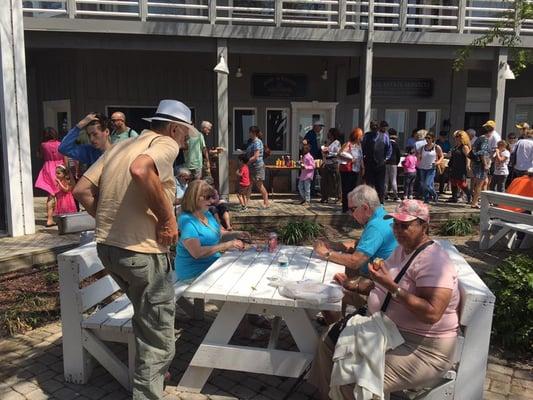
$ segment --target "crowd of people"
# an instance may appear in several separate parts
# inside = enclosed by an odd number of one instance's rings
[[[363,349],[371,357],[382,357],[384,368],[378,387],[385,393],[415,387],[437,380],[450,367],[457,342],[459,297],[456,271],[445,251],[429,237],[429,202],[437,202],[447,183],[452,191],[451,202],[459,202],[462,196],[473,207],[478,207],[479,192],[487,188],[533,197],[533,132],[526,123],[519,124],[520,135],[508,134],[508,143],[496,132],[494,121],[487,121],[479,132],[458,130],[453,133],[453,144],[442,131],[438,137],[422,128],[414,131],[403,150],[399,146],[397,132],[384,121],[372,121],[369,132],[353,129],[345,142],[337,128],[328,129],[326,144],[318,143],[323,123],[317,120],[303,140],[298,187],[302,204],[309,205],[320,175],[320,202],[341,201],[343,210],[364,228],[359,241],[339,242],[319,240],[313,245],[316,256],[347,267],[345,272],[336,275],[335,280],[344,287],[343,312],[351,305],[359,314],[372,316],[372,328],[353,322],[339,329],[344,313],[324,312],[321,318],[330,328],[319,345],[309,378],[325,400],[331,397],[349,399],[364,390],[347,370],[357,370],[348,357],[338,356],[336,348],[341,344],[347,356],[355,343],[345,338],[369,335],[378,339],[384,325],[390,326],[395,346]],[[35,185],[47,192],[47,225],[53,225],[53,215],[77,211],[75,199],[95,220],[98,257],[129,298],[134,308],[133,324],[136,346],[133,398],[158,399],[162,397],[163,383],[175,351],[174,328],[174,280],[193,282],[226,250],[244,250],[251,235],[233,229],[226,201],[219,196],[213,176],[215,158],[225,149],[219,147],[207,148],[205,136],[212,132],[212,123],[203,120],[199,130],[194,127],[189,107],[177,100],[162,100],[154,116],[146,118],[151,127],[139,134],[127,125],[124,113],[114,112],[110,119],[98,113],[89,113],[59,141],[57,131],[46,128],[40,152],[45,162]],[[239,156],[239,166],[235,173],[239,178],[238,198],[242,210],[247,208],[253,185],[260,192],[264,209],[271,204],[264,184],[267,150],[260,127],[251,126],[245,152]],[[395,212],[388,214],[383,206],[386,197],[399,202]],[[398,185],[398,169],[403,170],[403,194]],[[169,246],[177,248],[174,262],[169,259]],[[87,133],[87,143],[79,138],[82,130]]]
[[[325,125],[318,119],[303,139],[301,154],[321,161],[315,171],[311,173],[311,164],[302,162],[299,188],[302,204],[307,205],[311,202],[308,192],[312,194],[317,184],[317,176],[320,176],[320,203],[342,201],[342,212],[348,212],[347,194],[357,186],[364,183],[375,188],[382,205],[386,199],[397,201],[414,198],[436,203],[448,187],[452,196],[446,202],[457,203],[462,200],[473,208],[479,208],[480,191],[489,189],[504,192],[514,178],[525,175],[528,169],[533,168],[533,131],[526,122],[515,125],[520,134],[508,133],[506,142],[495,129],[496,121],[489,120],[478,129],[456,130],[448,139],[448,133],[442,130],[436,138],[435,133],[422,129],[415,129],[407,140],[405,148],[401,148],[398,142],[398,132],[385,121],[371,121],[369,132],[363,134],[361,128],[355,128],[344,143],[338,128],[329,129],[323,146],[319,146],[317,137]],[[399,191],[398,178],[403,178],[403,193]]]

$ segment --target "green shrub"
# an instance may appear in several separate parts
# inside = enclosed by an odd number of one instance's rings
[[[50,285],[54,284],[59,282],[59,276],[58,271],[48,271],[43,274],[44,279],[47,284]]]
[[[450,219],[442,223],[439,228],[439,234],[445,236],[465,236],[474,233],[472,221],[468,218],[460,217],[462,218]]]
[[[497,298],[493,320],[493,341],[501,345],[508,351],[533,353],[533,259],[525,255],[513,255],[504,260],[496,269],[487,273],[489,286]]]
[[[308,221],[298,221],[296,222],[289,222],[279,230],[279,236],[281,241],[286,244],[291,245],[298,245],[302,244],[305,240],[312,240],[318,237],[323,231],[323,227],[319,224],[314,222]]]

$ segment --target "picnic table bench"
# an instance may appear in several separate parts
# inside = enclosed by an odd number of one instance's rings
[[[507,244],[510,249],[514,248],[518,232],[522,232],[526,235],[520,244],[520,248],[529,248],[533,243],[533,215],[531,215],[533,208],[533,198],[505,193],[501,193],[492,191],[482,191],[481,196],[480,225],[480,242],[479,247],[484,250],[489,249],[501,239],[510,233]],[[505,206],[522,209],[526,212],[519,212],[501,208],[501,206]]]
[[[111,275],[99,276],[104,268],[97,254],[95,241],[58,255],[58,262],[60,290],[60,302],[63,339],[63,357],[65,381],[75,383],[85,383],[89,380],[92,370],[94,357],[126,390],[131,390],[135,356],[135,340],[132,328],[133,307],[125,293],[119,296],[120,288]],[[203,314],[203,302],[197,300],[193,306],[182,295],[188,285],[178,281],[174,285],[175,298],[182,309],[195,318],[201,319]],[[127,365],[120,360],[104,342],[127,343],[128,353]],[[101,308],[95,307],[111,296],[117,294],[117,298]],[[81,284],[85,281],[86,285]]]

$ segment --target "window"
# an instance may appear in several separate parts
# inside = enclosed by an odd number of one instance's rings
[[[256,125],[256,108],[233,108],[233,127],[234,147],[234,151],[238,149],[245,150],[247,146],[248,137],[249,133],[249,128],[254,125]]]
[[[385,110],[385,119],[388,123],[390,128],[394,128],[398,133],[398,137],[397,142],[400,147],[401,148],[405,146],[406,135],[405,135],[407,127],[408,111],[406,110]]]
[[[271,151],[278,152],[288,152],[288,110],[284,108],[285,109],[266,109],[266,131],[265,144],[269,147]]]
[[[417,129],[425,129],[434,133],[438,136],[439,126],[439,118],[440,110],[417,110]]]

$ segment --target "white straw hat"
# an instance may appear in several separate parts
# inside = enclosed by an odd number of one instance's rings
[[[190,108],[183,103],[179,101],[175,100],[161,100],[154,116],[150,118],[142,118],[150,123],[153,120],[173,122],[183,122],[190,125],[192,124],[191,116],[191,112]]]

